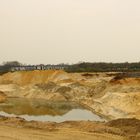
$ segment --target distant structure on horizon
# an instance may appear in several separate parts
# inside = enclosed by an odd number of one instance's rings
[[[20,66],[15,66],[11,67],[11,70],[12,72],[17,71],[26,71],[39,70],[63,70],[67,67],[64,65],[45,65],[41,64],[43,65],[34,65]]]

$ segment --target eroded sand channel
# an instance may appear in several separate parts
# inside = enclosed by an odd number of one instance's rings
[[[48,101],[41,99],[34,99],[16,98],[8,98],[6,102],[1,104],[0,105],[0,115],[2,115],[8,117],[18,117],[23,118],[28,121],[34,120],[35,121],[49,121],[54,122],[73,121],[83,120],[98,121],[103,121],[105,120],[92,112],[86,109],[80,105],[76,103],[72,102]]]

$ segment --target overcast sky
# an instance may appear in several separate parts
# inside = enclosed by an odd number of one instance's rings
[[[17,60],[24,63],[31,64],[38,64],[42,63],[46,64],[51,63],[55,64],[64,62],[65,63],[75,63],[80,61],[97,62],[101,61],[108,62],[129,62],[140,61],[140,0],[0,0],[0,64],[4,61],[8,61]]]

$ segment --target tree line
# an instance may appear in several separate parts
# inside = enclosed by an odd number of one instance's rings
[[[81,62],[82,63],[72,64],[63,64],[64,67],[65,65],[65,71],[70,72],[134,72],[132,71],[139,72],[140,70],[140,62],[132,63],[124,62],[126,63],[106,63],[104,62],[100,63],[102,62],[97,63]],[[11,71],[11,68],[15,66],[23,66],[23,64],[17,61],[7,61],[9,62],[5,62],[1,65],[0,66],[0,74],[1,74]],[[61,63],[60,65],[62,65]]]
[[[68,72],[125,72],[140,71],[140,62],[132,63],[127,63],[129,62],[123,63],[95,63],[84,62],[80,63],[71,65],[68,66],[66,70]]]

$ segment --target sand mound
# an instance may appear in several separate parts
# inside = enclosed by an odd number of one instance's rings
[[[0,78],[0,84],[17,84],[21,86],[32,84],[44,83],[48,83],[46,82],[51,81],[56,82],[65,80],[69,79],[69,77],[67,73],[63,71],[59,70],[47,70],[45,71],[22,71],[11,73],[12,72],[2,75]]]

